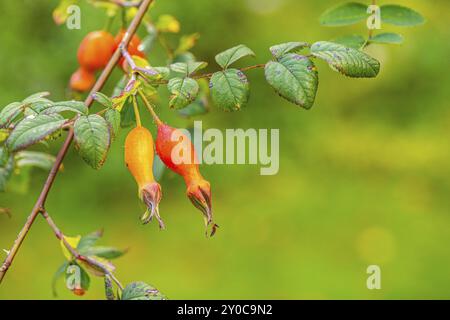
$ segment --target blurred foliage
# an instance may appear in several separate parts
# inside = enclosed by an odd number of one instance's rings
[[[424,14],[428,23],[418,28],[401,29],[406,41],[400,46],[372,46],[368,52],[382,62],[381,72],[377,79],[361,80],[342,78],[319,61],[321,85],[315,107],[308,112],[279,99],[265,82],[262,71],[252,71],[249,75],[253,93],[247,108],[240,113],[228,114],[215,109],[204,118],[204,127],[231,128],[280,128],[280,173],[272,177],[259,176],[259,168],[252,166],[210,166],[202,169],[213,185],[216,218],[221,228],[214,239],[205,239],[200,216],[184,197],[184,186],[179,177],[169,174],[163,179],[164,199],[160,209],[168,228],[160,233],[155,225],[142,227],[137,219],[143,210],[136,198],[134,182],[123,164],[123,146],[126,130],[121,131],[104,168],[97,173],[87,166],[71,151],[57,180],[47,206],[55,221],[67,235],[85,234],[100,227],[105,227],[104,242],[119,247],[124,244],[130,248],[129,253],[116,262],[118,278],[127,283],[138,278],[159,288],[172,299],[181,298],[334,298],[447,298],[450,292],[450,256],[445,246],[450,240],[450,147],[450,112],[448,108],[450,76],[447,60],[450,50],[450,4],[445,0],[396,0],[392,3],[407,5]],[[213,62],[216,53],[243,42],[258,53],[257,62],[266,62],[270,56],[267,46],[281,42],[326,40],[361,31],[361,25],[333,29],[319,26],[319,15],[338,0],[301,1],[293,0],[166,1],[158,0],[153,15],[169,14],[176,16],[186,34],[200,33],[201,37],[194,52],[201,61]],[[0,1],[0,39],[1,43],[0,106],[35,92],[51,90],[53,100],[64,100],[69,76],[76,68],[76,48],[86,32],[104,27],[106,19],[101,11],[82,5],[82,30],[71,30],[54,25],[51,15],[57,0]],[[38,219],[0,289],[0,298],[52,298],[51,279],[62,258],[57,242],[45,222]],[[10,247],[33,205],[46,175],[37,170],[27,191],[19,178],[12,182],[9,193],[0,194],[0,207],[10,208],[12,217],[0,214],[0,249]],[[371,264],[380,265],[382,270],[382,291],[366,290],[366,267]],[[162,119],[184,127],[190,123],[162,103],[159,109]],[[94,278],[84,299],[104,299],[104,283]],[[158,46],[150,60],[164,65],[163,51]],[[104,92],[110,94],[121,73],[117,71]],[[60,282],[60,298],[75,298]],[[386,32],[398,32],[397,26],[386,26]],[[150,126],[149,116],[143,120]]]

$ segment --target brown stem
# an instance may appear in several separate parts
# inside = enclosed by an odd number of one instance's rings
[[[70,128],[66,139],[58,154],[55,162],[50,172],[38,199],[26,222],[8,254],[0,270],[0,284],[1,284],[15,257],[37,216],[41,212],[42,212],[49,193],[57,175],[60,167],[74,138],[74,133],[73,128]],[[89,108],[94,101],[93,94],[100,91],[108,79],[121,56],[121,50],[117,49],[94,86],[91,92],[85,101],[85,105]],[[135,17],[131,23],[122,41],[121,45],[127,47],[138,28],[145,14],[153,0],[143,0]]]
[[[62,241],[64,245],[75,259],[81,262],[85,262],[100,269],[104,274],[109,276],[117,285],[123,291],[123,286],[120,282],[114,275],[111,271],[106,268],[100,263],[86,256],[81,255],[76,249],[77,248],[72,247],[66,239],[64,235],[60,230],[46,211],[41,211],[42,216],[44,217],[48,224],[54,232],[57,238]]]

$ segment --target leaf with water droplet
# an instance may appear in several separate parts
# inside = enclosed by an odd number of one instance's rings
[[[46,114],[40,114],[35,116],[28,116],[18,123],[6,141],[6,145],[10,151],[15,152],[26,148],[44,139],[62,128],[66,121],[63,117],[58,114],[44,115]]]

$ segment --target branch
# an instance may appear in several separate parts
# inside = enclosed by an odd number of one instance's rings
[[[89,264],[89,265],[94,266],[101,270],[104,274],[109,276],[117,285],[123,291],[123,286],[110,270],[109,270],[102,264],[86,256],[81,255],[76,249],[69,244],[64,235],[56,225],[50,216],[47,211],[41,211],[42,215],[45,219],[54,232],[57,238],[62,241],[65,246],[75,259]]]
[[[111,3],[121,7],[127,8],[132,7],[139,7],[142,3],[144,1],[134,1],[116,0],[97,0],[97,2],[102,2]]]
[[[255,65],[247,67],[241,69],[239,70],[243,72],[255,69],[264,68],[265,68],[266,64],[257,64],[259,65]],[[205,74],[201,74],[193,76],[194,79],[209,78],[210,78],[215,74],[213,73],[209,73]]]
[[[70,128],[66,139],[58,154],[55,162],[50,172],[38,199],[34,207],[21,231],[19,233],[0,270],[0,284],[1,284],[14,259],[29,231],[39,213],[44,211],[45,202],[52,187],[61,165],[66,155],[73,140],[74,136],[73,128]],[[117,49],[94,86],[91,92],[85,101],[85,105],[89,108],[94,101],[93,94],[101,90],[108,79],[121,56],[121,50]],[[120,46],[128,47],[132,37],[136,32],[145,14],[153,0],[143,0],[135,17],[131,23],[124,37]]]

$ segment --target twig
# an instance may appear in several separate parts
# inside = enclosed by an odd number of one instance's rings
[[[119,48],[123,57],[124,57],[131,69],[133,73],[142,73],[145,75],[150,76],[154,76],[158,75],[158,72],[150,68],[144,68],[138,67],[130,54],[124,45],[121,45]]]
[[[69,244],[64,235],[56,225],[48,213],[44,210],[40,212],[54,232],[57,238],[62,241],[64,245],[75,259],[89,264],[98,268],[106,275],[110,276],[111,278],[117,285],[123,291],[123,286],[110,270],[107,269],[104,265],[89,257],[81,255],[76,249]]]
[[[15,257],[37,216],[44,208],[46,200],[64,159],[74,138],[74,133],[73,128],[70,128],[66,139],[58,154],[55,162],[50,172],[38,199],[34,207],[21,231],[19,233],[0,270],[0,284],[1,284]],[[90,107],[94,101],[93,94],[101,90],[108,79],[121,56],[121,51],[116,49],[108,64],[103,71],[85,102],[86,107]],[[143,0],[135,17],[131,23],[122,41],[121,45],[127,47],[140,24],[145,14],[153,0]]]
[[[241,72],[243,72],[247,71],[261,68],[265,68],[266,64],[257,64],[259,65],[255,65],[247,67],[240,69]],[[204,74],[194,75],[193,78],[196,79],[206,78],[210,78],[215,74],[213,73],[206,73],[208,74]]]
[[[142,3],[144,1],[134,1],[116,0],[97,0],[97,2],[105,2],[114,4],[118,6],[127,8],[130,7],[139,7]]]

